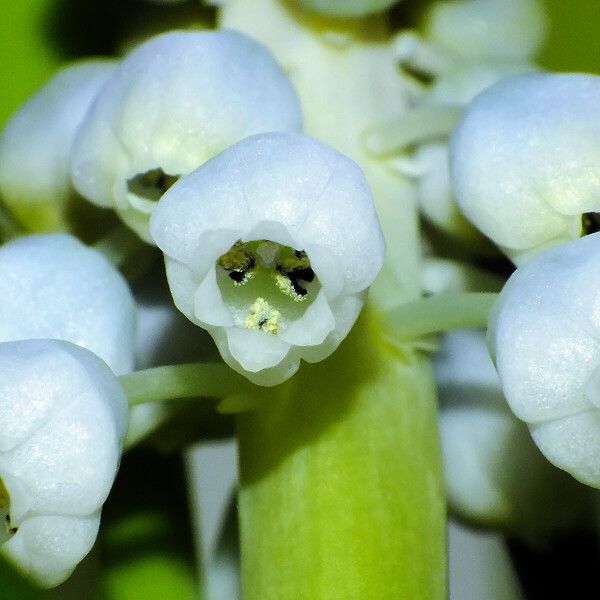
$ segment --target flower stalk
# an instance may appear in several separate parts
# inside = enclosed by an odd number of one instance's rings
[[[239,491],[243,596],[249,600],[303,600],[345,598],[375,599],[416,598],[441,598],[445,597],[444,536],[445,506],[441,487],[438,440],[432,429],[435,419],[434,391],[426,359],[413,352],[401,353],[380,343],[381,325],[375,312],[367,309],[341,347],[327,360],[314,365],[305,365],[289,383],[285,396],[255,411],[238,415],[241,479]]]
[[[357,19],[335,19],[308,13],[288,2],[235,0],[220,10],[221,25],[243,30],[266,44],[289,74],[299,94],[305,119],[305,132],[323,140],[359,163],[369,181],[386,240],[387,253],[382,272],[371,288],[370,302],[348,338],[330,358],[316,365],[306,365],[285,385],[286,395],[256,411],[238,415],[241,478],[239,496],[243,596],[246,600],[352,598],[417,598],[440,599],[445,598],[445,513],[437,432],[434,388],[427,362],[416,350],[393,347],[384,341],[382,311],[420,296],[418,227],[411,184],[369,153],[362,134],[370,126],[407,109],[409,90],[397,71],[385,14]]]

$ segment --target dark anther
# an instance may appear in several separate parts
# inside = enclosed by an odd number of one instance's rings
[[[246,275],[245,272],[241,271],[229,271],[228,275],[234,282],[239,283],[243,282]]]
[[[18,529],[17,527],[12,527],[14,528],[10,528],[9,531],[10,534],[13,535],[17,533]]]
[[[287,273],[287,277],[288,277],[294,289],[295,293],[301,296],[305,296],[307,292],[306,288],[299,282],[309,282],[313,281],[315,275],[313,270],[309,267],[299,267]]]
[[[315,275],[313,270],[309,267],[304,267],[302,268],[297,268],[293,270],[290,274],[290,278],[294,277],[296,279],[302,280],[308,282],[312,282]]]
[[[583,213],[581,221],[581,236],[588,235],[600,231],[600,213],[594,212],[587,213]]]

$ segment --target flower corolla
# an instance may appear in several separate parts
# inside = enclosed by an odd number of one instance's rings
[[[366,291],[380,270],[384,256],[384,241],[368,186],[361,169],[348,158],[316,140],[302,135],[273,133],[253,136],[236,144],[175,184],[160,200],[151,220],[151,234],[166,256],[167,273],[175,304],[188,318],[210,332],[227,364],[258,384],[274,385],[288,378],[297,370],[301,358],[314,363],[331,354],[350,330],[364,302]]]
[[[463,60],[488,60],[511,61],[525,59],[534,55],[539,49],[543,41],[546,25],[543,7],[538,0],[460,0],[438,2],[429,10],[426,21],[426,39],[436,47]]]
[[[118,467],[127,421],[127,401],[118,381],[104,362],[87,350],[66,342],[55,340],[27,340],[0,344],[0,516],[0,551],[42,587],[52,587],[64,581],[92,547],[99,527],[101,508],[110,490]]]
[[[301,110],[293,87],[267,49],[247,36],[234,31],[179,31],[161,35],[139,46],[126,57],[113,74],[82,124],[75,142],[72,158],[72,179],[77,190],[87,199],[100,206],[114,208],[122,219],[144,239],[151,242],[148,230],[150,216],[159,198],[180,176],[188,173],[232,144],[249,135],[266,131],[300,131],[302,126]]]
[[[491,317],[488,331],[490,348],[495,360],[505,396],[513,412],[528,425],[534,441],[549,460],[585,483],[600,489],[600,234],[596,233],[547,250],[516,271],[504,287]]]
[[[102,358],[117,375],[132,371],[134,364],[135,324],[136,310],[134,299],[124,278],[100,253],[86,246],[71,235],[57,233],[33,235],[16,239],[0,247],[0,342],[4,342],[35,338],[49,338],[65,340],[86,348]]]
[[[77,225],[77,205],[84,202],[75,192],[71,184],[70,171],[71,150],[77,130],[93,101],[115,67],[116,61],[104,60],[89,60],[74,64],[61,70],[19,109],[7,124],[0,139],[0,193],[4,203],[17,220],[29,231],[40,231],[72,229]]]
[[[600,168],[600,77],[580,74],[527,74],[505,79],[482,93],[471,103],[453,134],[450,146],[451,181],[458,204],[468,219],[493,241],[518,265],[545,248],[599,230],[600,222],[597,213],[600,209],[598,172]]]

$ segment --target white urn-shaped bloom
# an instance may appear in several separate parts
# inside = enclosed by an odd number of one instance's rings
[[[548,250],[517,270],[511,277],[501,293],[489,324],[489,342],[507,401],[515,414],[528,424],[535,443],[550,461],[584,483],[600,488],[600,234],[596,233]]]
[[[600,229],[600,220],[596,214],[600,209],[600,143],[600,77],[580,74],[528,74],[505,79],[481,94],[471,103],[453,134],[450,149],[452,184],[458,204],[467,218],[519,265],[545,248]]]
[[[157,200],[179,176],[188,173],[227,147],[249,135],[266,131],[300,131],[302,126],[300,106],[292,85],[266,48],[241,33],[225,30],[215,31],[182,31],[163,34],[141,45],[125,58],[108,81],[81,127],[75,143],[72,158],[72,176],[74,185],[83,196],[99,206],[114,208],[125,222],[147,241],[151,242],[147,224]]]
[[[110,490],[118,467],[127,421],[127,401],[118,381],[104,362],[87,350],[66,342],[55,340],[27,340],[0,344],[0,517],[0,551],[26,574],[43,587],[52,587],[64,581],[92,547],[99,527],[101,508]]]
[[[116,61],[104,60],[89,60],[76,63],[61,70],[19,109],[7,124],[0,138],[0,192],[3,201],[12,214],[29,231],[42,231],[72,229],[77,226],[77,206],[84,201],[76,195],[71,184],[70,171],[71,150],[77,130],[93,101],[115,67]]]
[[[134,365],[135,324],[136,309],[133,297],[125,280],[112,264],[97,251],[87,247],[71,235],[58,233],[33,235],[16,239],[0,247],[0,342],[4,342],[35,338],[49,338],[65,340],[86,348],[102,358],[117,375],[132,371]]]
[[[287,379],[297,370],[301,358],[312,363],[324,359],[338,346],[357,318],[369,287],[381,268],[384,255],[384,241],[366,180],[359,167],[351,160],[318,141],[302,135],[273,133],[253,136],[239,142],[175,184],[160,201],[151,220],[151,234],[165,254],[169,282],[176,305],[192,321],[210,331],[226,363],[258,384],[272,385]]]
[[[533,535],[567,527],[581,514],[584,495],[580,486],[564,473],[552,466],[534,445],[526,425],[512,414],[502,392],[499,378],[486,348],[485,332],[478,330],[456,330],[445,335],[440,350],[434,358],[434,371],[441,403],[440,431],[446,488],[450,511],[474,524],[500,527],[522,536]],[[560,489],[556,502],[548,503],[547,497]],[[528,475],[523,476],[524,464]]]
[[[461,0],[436,2],[429,10],[426,21],[426,38],[435,46],[463,60],[472,61],[513,61],[529,58],[535,54],[543,42],[546,24],[543,5],[537,0]]]

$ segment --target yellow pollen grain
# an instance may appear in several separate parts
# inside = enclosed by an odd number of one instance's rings
[[[292,298],[296,302],[301,302],[306,300],[307,296],[303,296],[297,293],[296,292],[290,279],[288,276],[281,273],[275,273],[274,275],[276,284],[279,290],[286,295]]]
[[[259,296],[250,307],[248,316],[246,318],[244,324],[245,328],[264,331],[274,335],[278,333],[279,327],[279,321],[281,317],[281,313],[275,309],[263,298]]]

